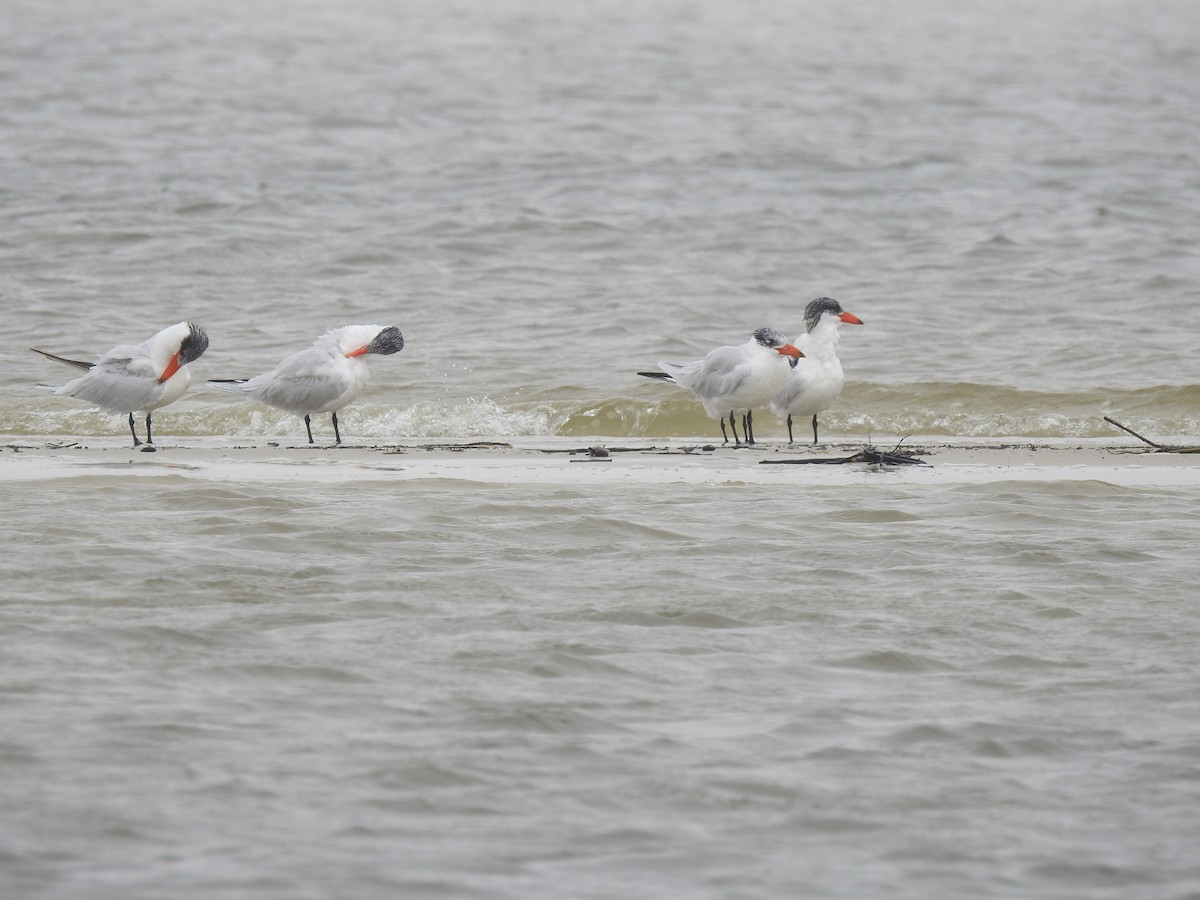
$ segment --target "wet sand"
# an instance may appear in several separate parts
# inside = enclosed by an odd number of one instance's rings
[[[949,484],[994,481],[1098,480],[1134,486],[1200,486],[1200,453],[1170,453],[1131,443],[1014,440],[984,443],[906,440],[899,448],[919,464],[883,465],[866,461],[816,463],[820,460],[843,460],[861,453],[867,444],[843,441],[815,447],[769,443],[737,448],[679,440],[580,440],[567,438],[514,438],[460,442],[402,442],[394,444],[308,445],[271,440],[250,443],[182,439],[162,441],[152,453],[91,438],[45,440],[10,438],[0,445],[0,482],[121,474],[139,477],[169,474],[209,480],[260,481],[326,481],[375,478],[385,480],[444,479],[491,484],[708,484],[715,483],[767,485],[860,483],[880,478],[916,484]],[[872,449],[891,451],[896,442],[877,442]]]

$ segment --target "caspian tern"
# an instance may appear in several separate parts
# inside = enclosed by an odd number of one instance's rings
[[[60,387],[52,388],[55,394],[73,397],[90,402],[111,413],[127,413],[135,447],[142,446],[136,431],[134,412],[146,412],[146,450],[153,450],[151,411],[174,402],[186,391],[191,377],[187,365],[203,354],[209,345],[207,333],[193,323],[185,321],[168,327],[139,345],[120,345],[107,352],[95,363],[73,360],[32,348],[42,356],[82,370],[86,373]]]
[[[404,339],[397,326],[349,325],[329,331],[316,340],[312,346],[287,357],[273,370],[249,379],[208,381],[216,388],[250,397],[272,406],[304,417],[309,443],[314,443],[311,427],[311,414],[330,411],[337,444],[341,443],[337,412],[357,398],[369,383],[369,370],[363,357],[369,354],[391,355],[403,349]]]
[[[727,413],[736,444],[740,444],[735,423],[735,413],[741,412],[745,442],[753,445],[752,408],[767,404],[779,391],[788,378],[791,360],[804,355],[788,341],[781,332],[770,328],[759,328],[745,344],[718,347],[712,350],[702,359],[682,365],[658,361],[660,372],[638,372],[642,376],[671,381],[691,390],[704,407],[708,415],[720,422],[724,440],[729,443],[724,422]]]
[[[831,407],[842,391],[845,379],[843,369],[838,356],[839,337],[838,330],[840,323],[863,325],[862,319],[843,309],[839,302],[827,296],[810,301],[805,310],[806,333],[796,339],[795,344],[803,350],[804,358],[797,360],[785,384],[771,403],[772,411],[787,418],[789,443],[793,442],[793,415],[812,416],[814,445],[818,443],[818,414]]]

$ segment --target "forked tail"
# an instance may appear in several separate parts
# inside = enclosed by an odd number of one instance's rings
[[[32,352],[37,353],[49,359],[86,371],[91,369],[95,364],[91,363],[69,359],[34,348],[30,348]]]

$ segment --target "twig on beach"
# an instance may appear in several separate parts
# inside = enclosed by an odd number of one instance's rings
[[[574,455],[578,454],[594,457],[602,457],[606,454],[628,452],[634,453],[643,452],[652,452],[661,449],[655,446],[643,447],[602,447],[597,445],[585,448],[538,448],[540,452],[550,454],[562,453]]]
[[[1115,420],[1107,416],[1103,416],[1104,420],[1137,438],[1147,444],[1159,450],[1166,450],[1170,449],[1147,438],[1139,434],[1130,428]]]
[[[1181,453],[1200,453],[1200,447],[1185,447],[1166,445],[1162,445],[1147,438],[1119,422],[1107,416],[1103,416],[1104,420],[1135,437],[1145,443],[1154,448],[1156,452]]]
[[[457,444],[447,443],[422,445],[422,449],[433,450],[442,450],[491,449],[495,448],[502,449],[512,449],[512,445],[506,442],[490,441],[474,441],[469,443]]]
[[[831,464],[866,463],[883,466],[898,465],[929,465],[925,461],[915,458],[916,451],[905,451],[901,452],[899,448],[906,436],[890,451],[879,450],[871,445],[865,447],[857,453],[843,457],[804,459],[762,459],[759,464]]]

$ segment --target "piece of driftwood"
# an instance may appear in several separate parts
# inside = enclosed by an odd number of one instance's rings
[[[1179,453],[1200,453],[1200,447],[1184,447],[1160,444],[1145,437],[1128,427],[1107,416],[1103,416],[1104,420],[1135,437],[1153,448],[1156,452]]]
[[[548,454],[559,454],[584,455],[603,458],[613,453],[629,452],[633,453],[644,452],[653,452],[660,449],[654,446],[644,447],[605,447],[597,445],[592,447],[582,448],[539,448],[540,452]]]
[[[481,441],[459,444],[451,443],[434,443],[418,445],[400,445],[372,446],[368,449],[381,450],[388,455],[403,455],[414,450],[458,452],[477,449],[512,449],[512,445],[504,442]],[[271,443],[267,445],[275,448],[279,444]]]
[[[866,447],[856,453],[843,457],[804,459],[789,458],[785,459],[765,459],[760,461],[761,464],[821,464],[832,465],[856,463],[865,463],[882,466],[905,465],[929,465],[925,461],[915,458],[915,451],[901,451],[899,443],[890,451],[881,450],[872,446]]]

